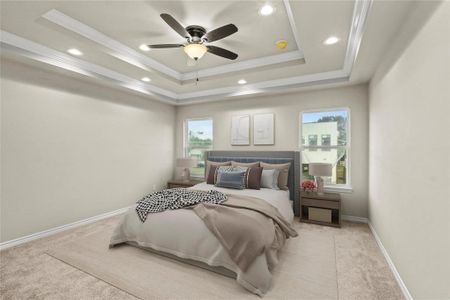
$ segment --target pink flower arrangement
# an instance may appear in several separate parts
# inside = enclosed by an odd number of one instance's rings
[[[301,187],[302,187],[304,191],[310,190],[311,191],[315,189],[316,187],[315,182],[311,180],[303,180],[305,181],[301,182]]]

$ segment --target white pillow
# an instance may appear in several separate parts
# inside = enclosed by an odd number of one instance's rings
[[[263,169],[261,177],[261,188],[268,188],[276,190],[279,190],[278,183],[279,170],[275,169]]]

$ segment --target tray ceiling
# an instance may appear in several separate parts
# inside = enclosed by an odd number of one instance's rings
[[[2,55],[21,58],[61,68],[108,84],[138,92],[155,99],[175,104],[181,104],[227,98],[318,83],[348,80],[362,37],[371,1],[285,1],[270,1],[275,13],[268,16],[259,15],[259,9],[267,2],[255,1],[132,1],[125,2],[107,1],[78,2],[74,1],[39,1],[27,2],[21,1],[1,2],[1,37]],[[143,44],[172,43],[182,43],[183,39],[179,36],[158,16],[162,13],[169,13],[185,26],[195,24],[200,25],[210,30],[232,22],[239,28],[238,32],[222,40],[216,41],[213,45],[223,47],[239,54],[238,60],[232,61],[207,53],[194,65],[188,59],[182,48],[142,50],[138,47]],[[323,43],[330,36],[339,37],[339,42],[329,46]],[[277,40],[286,40],[289,45],[281,50],[274,45]],[[74,56],[66,52],[71,48],[82,50],[83,56]],[[247,83],[243,85],[236,83],[241,79],[245,79]],[[141,82],[142,77],[148,77],[151,82]]]

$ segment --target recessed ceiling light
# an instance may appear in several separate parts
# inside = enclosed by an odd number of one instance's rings
[[[145,82],[150,82],[151,80],[151,79],[147,77],[144,77],[140,79]]]
[[[79,50],[75,48],[70,48],[72,49],[68,49],[67,52],[71,54],[76,56],[80,56],[84,54]]]
[[[238,82],[238,84],[242,85],[247,83],[248,82],[244,79],[240,79]]]
[[[139,49],[143,51],[150,51],[151,50],[150,47],[147,46],[149,45],[143,44],[139,46]]]
[[[263,6],[262,6],[259,12],[260,12],[261,15],[266,16],[271,15],[273,13],[274,9],[271,5],[267,4]]]
[[[327,38],[323,43],[326,45],[331,45],[336,44],[339,40],[340,39],[334,36],[331,36]]]

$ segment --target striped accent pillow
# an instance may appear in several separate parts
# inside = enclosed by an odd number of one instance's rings
[[[216,170],[217,175],[217,179],[215,184],[217,187],[221,187],[237,189],[245,189],[246,170],[239,170],[231,168],[226,169],[226,167],[219,167],[217,171]]]

